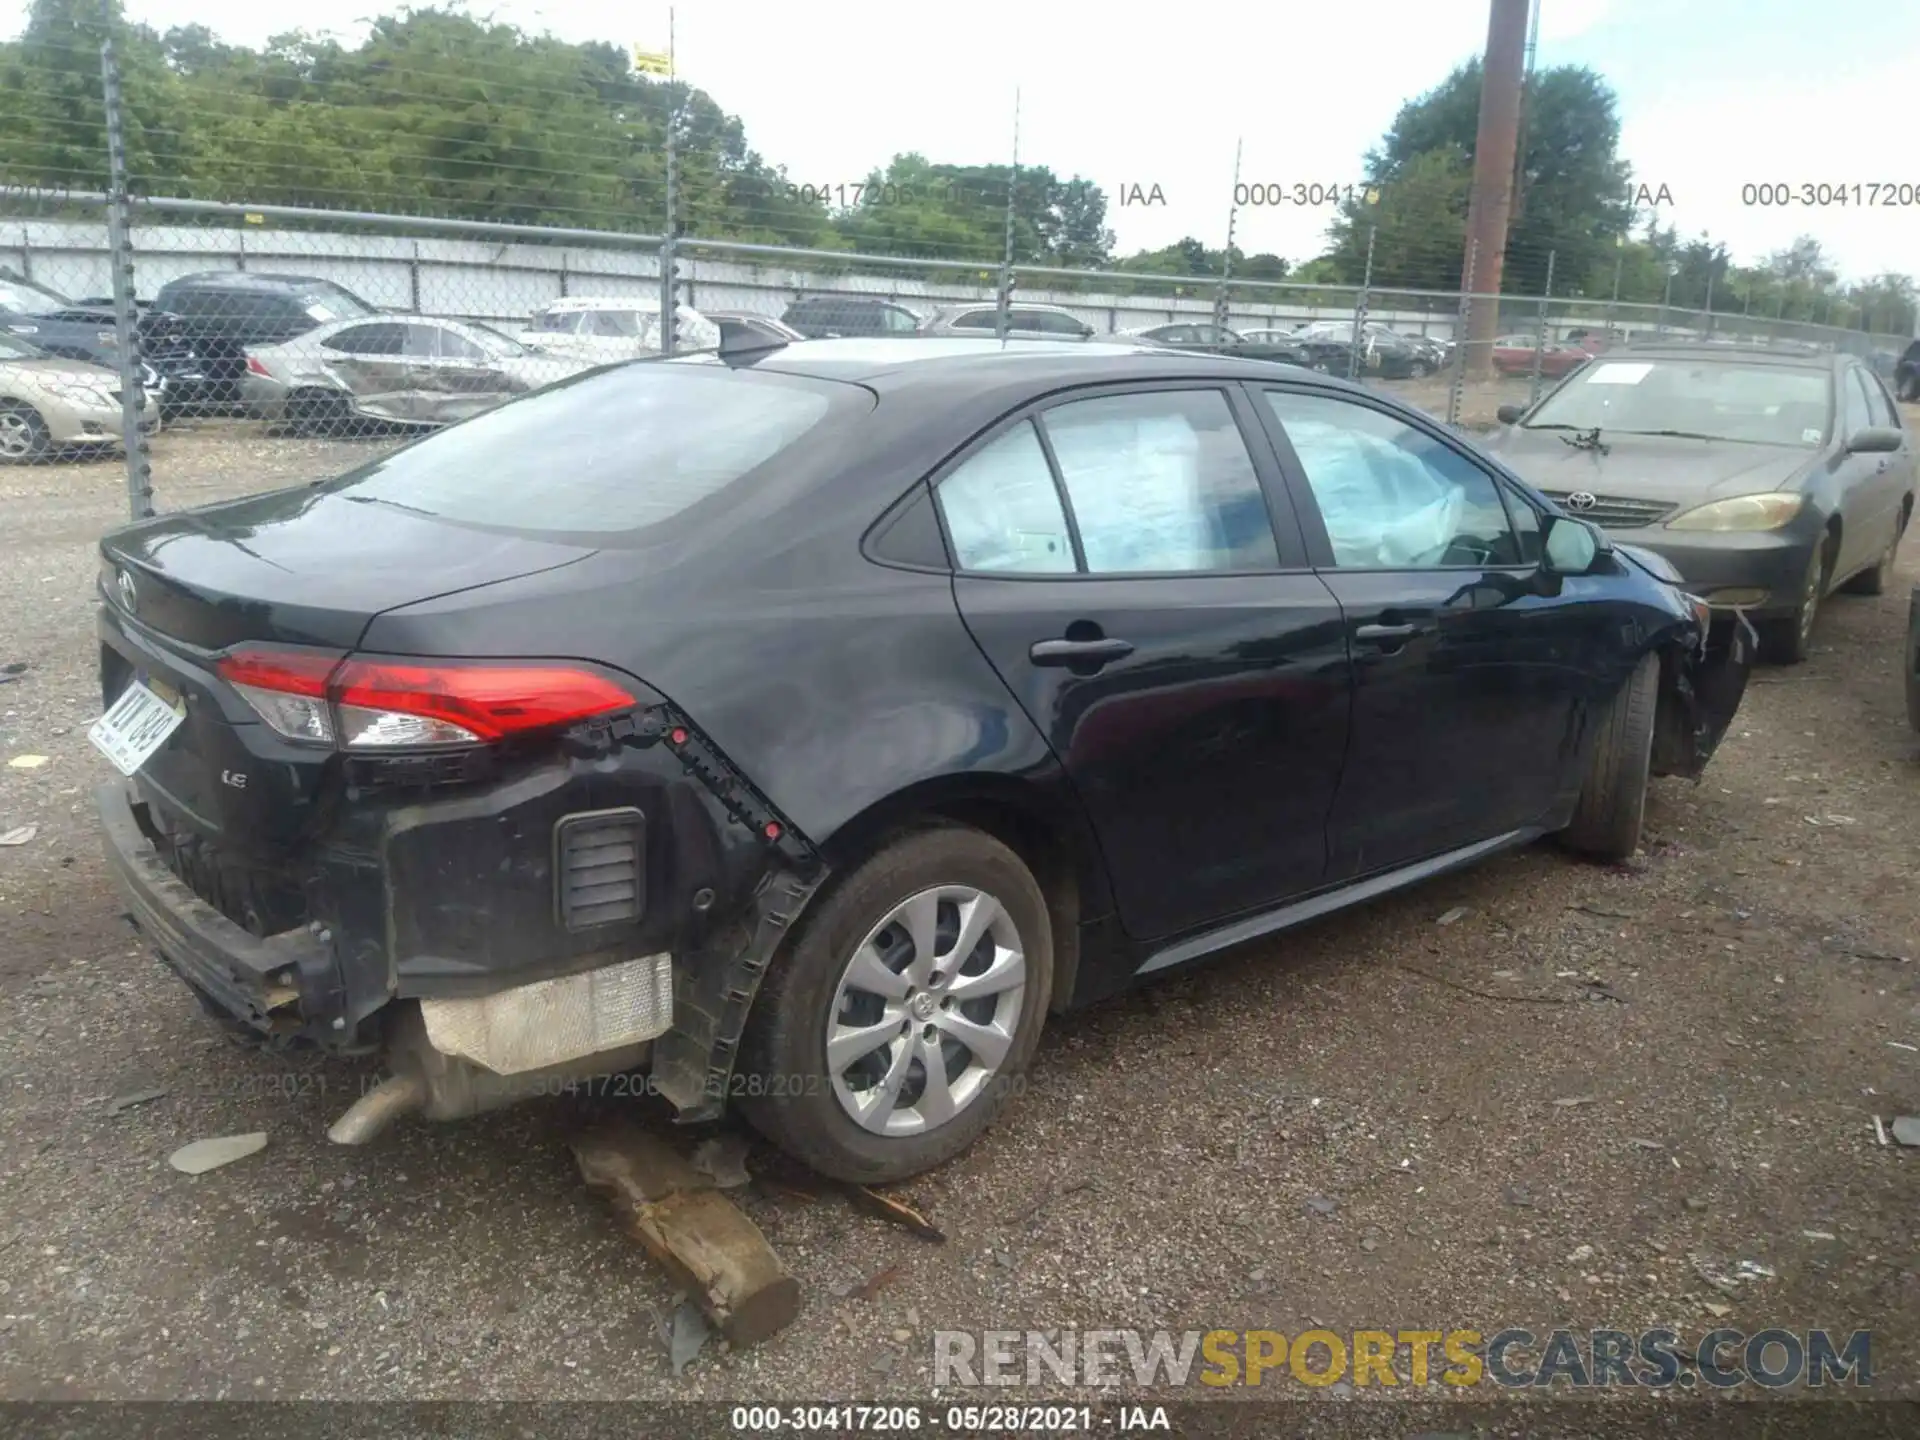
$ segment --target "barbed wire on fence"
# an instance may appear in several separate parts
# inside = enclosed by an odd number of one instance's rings
[[[0,274],[11,344],[63,358],[66,400],[0,397],[0,459],[127,447],[134,507],[146,497],[144,434],[236,420],[327,440],[393,444],[606,361],[719,344],[723,336],[970,334],[1053,338],[1142,337],[1204,349],[1232,344],[1395,388],[1460,424],[1488,424],[1497,406],[1536,395],[1600,347],[1661,336],[1850,350],[1889,370],[1905,333],[1828,299],[1853,325],[1816,324],[1790,289],[1694,292],[1623,243],[1601,264],[1587,236],[1559,245],[1510,237],[1499,295],[1463,297],[1465,215],[1416,209],[1417,192],[1361,179],[1288,187],[1234,177],[1221,249],[1190,237],[1158,251],[1116,259],[1100,187],[1022,161],[955,167],[904,154],[860,177],[793,176],[751,151],[738,124],[692,85],[637,75],[615,46],[567,46],[431,11],[382,22],[357,50],[310,40],[260,53],[114,26],[117,84],[103,81],[100,25],[45,28],[0,51]],[[1323,217],[1326,253],[1301,266],[1238,245],[1240,222],[1271,201]],[[25,409],[61,425],[22,428]]]

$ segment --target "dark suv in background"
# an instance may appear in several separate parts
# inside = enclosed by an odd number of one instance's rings
[[[1916,338],[1901,356],[1893,369],[1892,386],[1898,399],[1907,402],[1920,401],[1920,338]]]
[[[143,345],[150,329],[194,350],[200,370],[194,383],[180,381],[172,385],[163,403],[168,411],[224,412],[242,409],[241,381],[246,372],[246,348],[279,344],[335,320],[378,316],[382,311],[336,283],[310,276],[234,272],[198,272],[168,282],[160,288],[142,324]]]
[[[922,318],[903,306],[885,300],[839,296],[819,296],[799,299],[792,303],[781,318],[783,323],[809,338],[908,336],[919,333]]]

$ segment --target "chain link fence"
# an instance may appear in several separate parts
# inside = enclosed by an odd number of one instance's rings
[[[1392,391],[1457,426],[1488,428],[1502,406],[1528,403],[1601,352],[1654,337],[1860,354],[1889,376],[1906,339],[1886,333],[1620,299],[1620,267],[1607,300],[1554,290],[1573,264],[1554,247],[1515,245],[1505,257],[1506,282],[1538,293],[1462,296],[1462,233],[1407,225],[1395,202],[1335,184],[1297,187],[1299,204],[1326,204],[1331,248],[1355,283],[1274,277],[1276,258],[1181,248],[1115,265],[1091,183],[1019,166],[933,167],[910,155],[861,180],[792,177],[768,167],[703,93],[636,73],[613,48],[517,38],[519,62],[501,65],[484,24],[426,11],[380,22],[358,51],[312,40],[257,54],[121,28],[42,26],[13,47],[34,64],[0,113],[0,463],[63,459],[125,464],[133,513],[196,502],[209,454],[241,455],[259,438],[328,446],[323,463],[338,469],[597,365],[666,353],[839,335],[897,339],[941,335],[1072,341],[1118,337],[1288,361]],[[1236,182],[1229,235],[1241,206],[1287,197],[1273,182]]]

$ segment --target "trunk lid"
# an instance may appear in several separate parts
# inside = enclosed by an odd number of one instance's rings
[[[484,532],[422,516],[393,505],[302,487],[159,517],[110,533],[100,545],[106,563],[132,578],[134,602],[129,612],[145,626],[197,650],[217,651],[247,640],[352,648],[374,616],[388,609],[571,564],[593,553],[588,547],[526,536]],[[108,599],[128,610],[118,574],[102,577]]]
[[[101,541],[102,704],[109,707],[135,678],[184,710],[186,718],[138,772],[138,784],[167,832],[177,870],[196,864],[232,865],[235,852],[263,860],[297,845],[307,833],[337,753],[279,739],[215,668],[221,653],[247,641],[311,647],[340,657],[352,650],[375,616],[386,610],[571,564],[595,553],[580,546],[477,531],[428,519],[384,503],[363,503],[304,487],[199,510],[162,516],[114,532]]]

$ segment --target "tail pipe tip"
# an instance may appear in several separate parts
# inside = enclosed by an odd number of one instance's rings
[[[328,1139],[343,1146],[367,1144],[396,1120],[424,1109],[428,1098],[428,1089],[425,1078],[415,1072],[389,1077],[364,1094],[329,1128]]]

